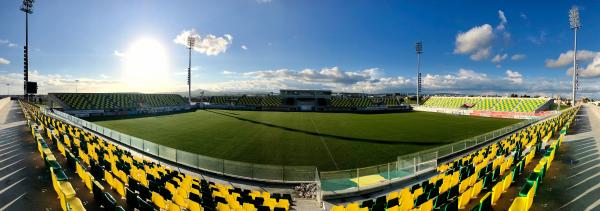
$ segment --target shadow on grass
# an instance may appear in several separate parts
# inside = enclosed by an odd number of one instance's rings
[[[238,120],[269,127],[276,128],[288,131],[323,137],[339,139],[349,141],[368,143],[384,144],[389,145],[402,145],[406,144],[424,146],[432,146],[444,144],[440,142],[433,142],[411,141],[404,141],[400,142],[384,140],[370,139],[350,137],[341,136],[337,135],[326,134],[315,132],[296,129],[273,124],[269,123],[262,122],[241,117],[232,115],[228,113],[223,112],[219,112],[211,110],[205,110],[208,112],[237,119]]]

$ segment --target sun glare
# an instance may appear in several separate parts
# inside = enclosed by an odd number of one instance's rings
[[[125,81],[131,86],[133,86],[147,90],[147,88],[158,88],[156,85],[166,81],[168,76],[168,61],[166,51],[159,41],[149,38],[143,38],[136,41],[130,46],[125,55],[123,69],[123,76]]]

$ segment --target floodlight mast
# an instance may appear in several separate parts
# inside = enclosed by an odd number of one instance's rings
[[[24,98],[28,99],[27,87],[28,79],[28,15],[33,13],[33,6],[34,0],[23,0],[20,10],[24,12],[26,17],[26,27],[25,25],[26,31],[26,36],[24,50]]]
[[[576,100],[576,94],[578,87],[578,75],[577,54],[577,33],[578,29],[582,27],[581,24],[579,15],[579,11],[578,7],[574,6],[570,9],[569,13],[570,27],[574,32],[574,36],[573,57],[573,68],[572,89],[572,106],[575,106]]]
[[[423,48],[422,41],[421,43],[420,41],[416,43],[417,65],[417,83],[416,96],[417,106],[421,105],[420,104],[420,98],[421,82],[420,63],[420,56],[423,52]]]
[[[192,49],[195,44],[195,39],[194,35],[189,35],[187,39],[188,45],[188,54],[189,58],[188,63],[188,81],[187,79],[188,87],[188,99],[190,105],[192,103],[191,98],[191,53]]]

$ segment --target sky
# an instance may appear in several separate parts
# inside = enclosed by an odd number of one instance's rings
[[[39,0],[34,3],[34,13],[29,16],[30,80],[38,82],[39,93],[60,92],[186,92],[188,59],[187,36],[195,40],[192,53],[192,88],[220,92],[276,92],[280,89],[327,89],[340,92],[414,92],[416,84],[416,65],[415,42],[423,41],[424,50],[420,60],[424,93],[500,94],[569,95],[571,88],[573,33],[569,26],[568,11],[574,4],[579,8],[583,27],[578,32],[578,55],[580,67],[580,96],[600,97],[600,41],[596,38],[600,31],[600,1],[467,1],[352,1],[236,0],[202,1],[183,0],[163,1],[158,0],[50,1]],[[25,14],[19,10],[21,0],[0,0],[0,94],[22,94],[23,49],[25,37]]]

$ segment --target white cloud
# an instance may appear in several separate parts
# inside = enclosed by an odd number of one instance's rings
[[[522,84],[523,82],[523,78],[522,74],[516,71],[513,71],[509,69],[510,70],[506,70],[506,79],[510,81],[511,83],[516,84]]]
[[[341,84],[353,84],[362,81],[374,79],[376,77],[378,69],[374,68],[367,69],[360,71],[343,71],[336,67],[330,68],[323,68],[320,70],[306,69],[299,71],[286,69],[272,70],[248,72],[244,73],[245,76],[263,79],[268,78],[276,80],[288,80],[306,83],[318,83]]]
[[[119,50],[114,50],[113,54],[118,57],[125,57],[126,55],[127,54],[117,51]]]
[[[522,12],[521,11],[520,16],[522,19],[527,20],[528,18],[526,14]]]
[[[108,79],[110,77],[104,74],[100,74],[100,76],[99,74],[100,78],[104,79]]]
[[[583,65],[580,66],[579,71],[579,76],[582,78],[595,78],[600,77],[600,53],[598,53],[593,59],[590,63],[587,64],[587,66]],[[568,75],[572,76],[573,72],[573,68],[571,66],[567,71]]]
[[[233,37],[228,34],[223,35],[221,38],[211,34],[208,34],[203,37],[195,31],[195,28],[190,30],[185,30],[180,33],[174,40],[175,44],[180,44],[188,47],[188,37],[194,37],[195,41],[193,48],[196,51],[210,56],[214,56],[226,52],[227,48],[231,45]]]
[[[231,71],[225,70],[221,72],[223,73],[221,74],[226,75],[231,75],[236,73]]]
[[[456,38],[455,45],[454,54],[471,54],[471,60],[481,60],[485,58],[489,57],[490,53],[493,36],[492,28],[488,23],[483,25],[472,28],[466,32],[462,32],[458,34]]]
[[[506,26],[507,20],[507,19],[503,11],[501,10],[499,10],[498,13],[500,21],[499,25],[495,28],[498,30],[504,30]]]
[[[498,54],[497,55],[493,57],[492,62],[494,63],[498,63],[504,60],[508,57],[508,53],[507,55],[506,53],[502,55]]]
[[[272,0],[255,0],[259,3],[268,3],[272,2]]]
[[[527,58],[528,57],[524,54],[513,54],[515,55],[511,56],[511,60],[516,61],[523,60]]]
[[[560,54],[558,58],[554,60],[555,59],[547,59],[545,62],[545,66],[551,68],[556,68],[565,67],[569,65],[572,65],[573,59],[573,52],[574,51],[570,50],[568,51]],[[589,61],[593,59],[598,56],[599,52],[597,52],[586,50],[579,50],[577,53],[577,59],[579,62],[584,61]]]
[[[6,39],[2,39],[4,40],[0,40],[0,44],[5,44],[9,47],[16,47],[19,46],[15,43],[12,43],[12,42]]]
[[[243,50],[247,50],[248,49],[246,45],[241,45],[241,47]]]
[[[4,58],[0,57],[0,65],[3,65],[10,64],[10,61]]]
[[[528,36],[526,39],[532,43],[536,45],[540,45],[544,43],[546,41],[546,37],[547,33],[545,31],[541,31],[539,35],[537,36]]]

